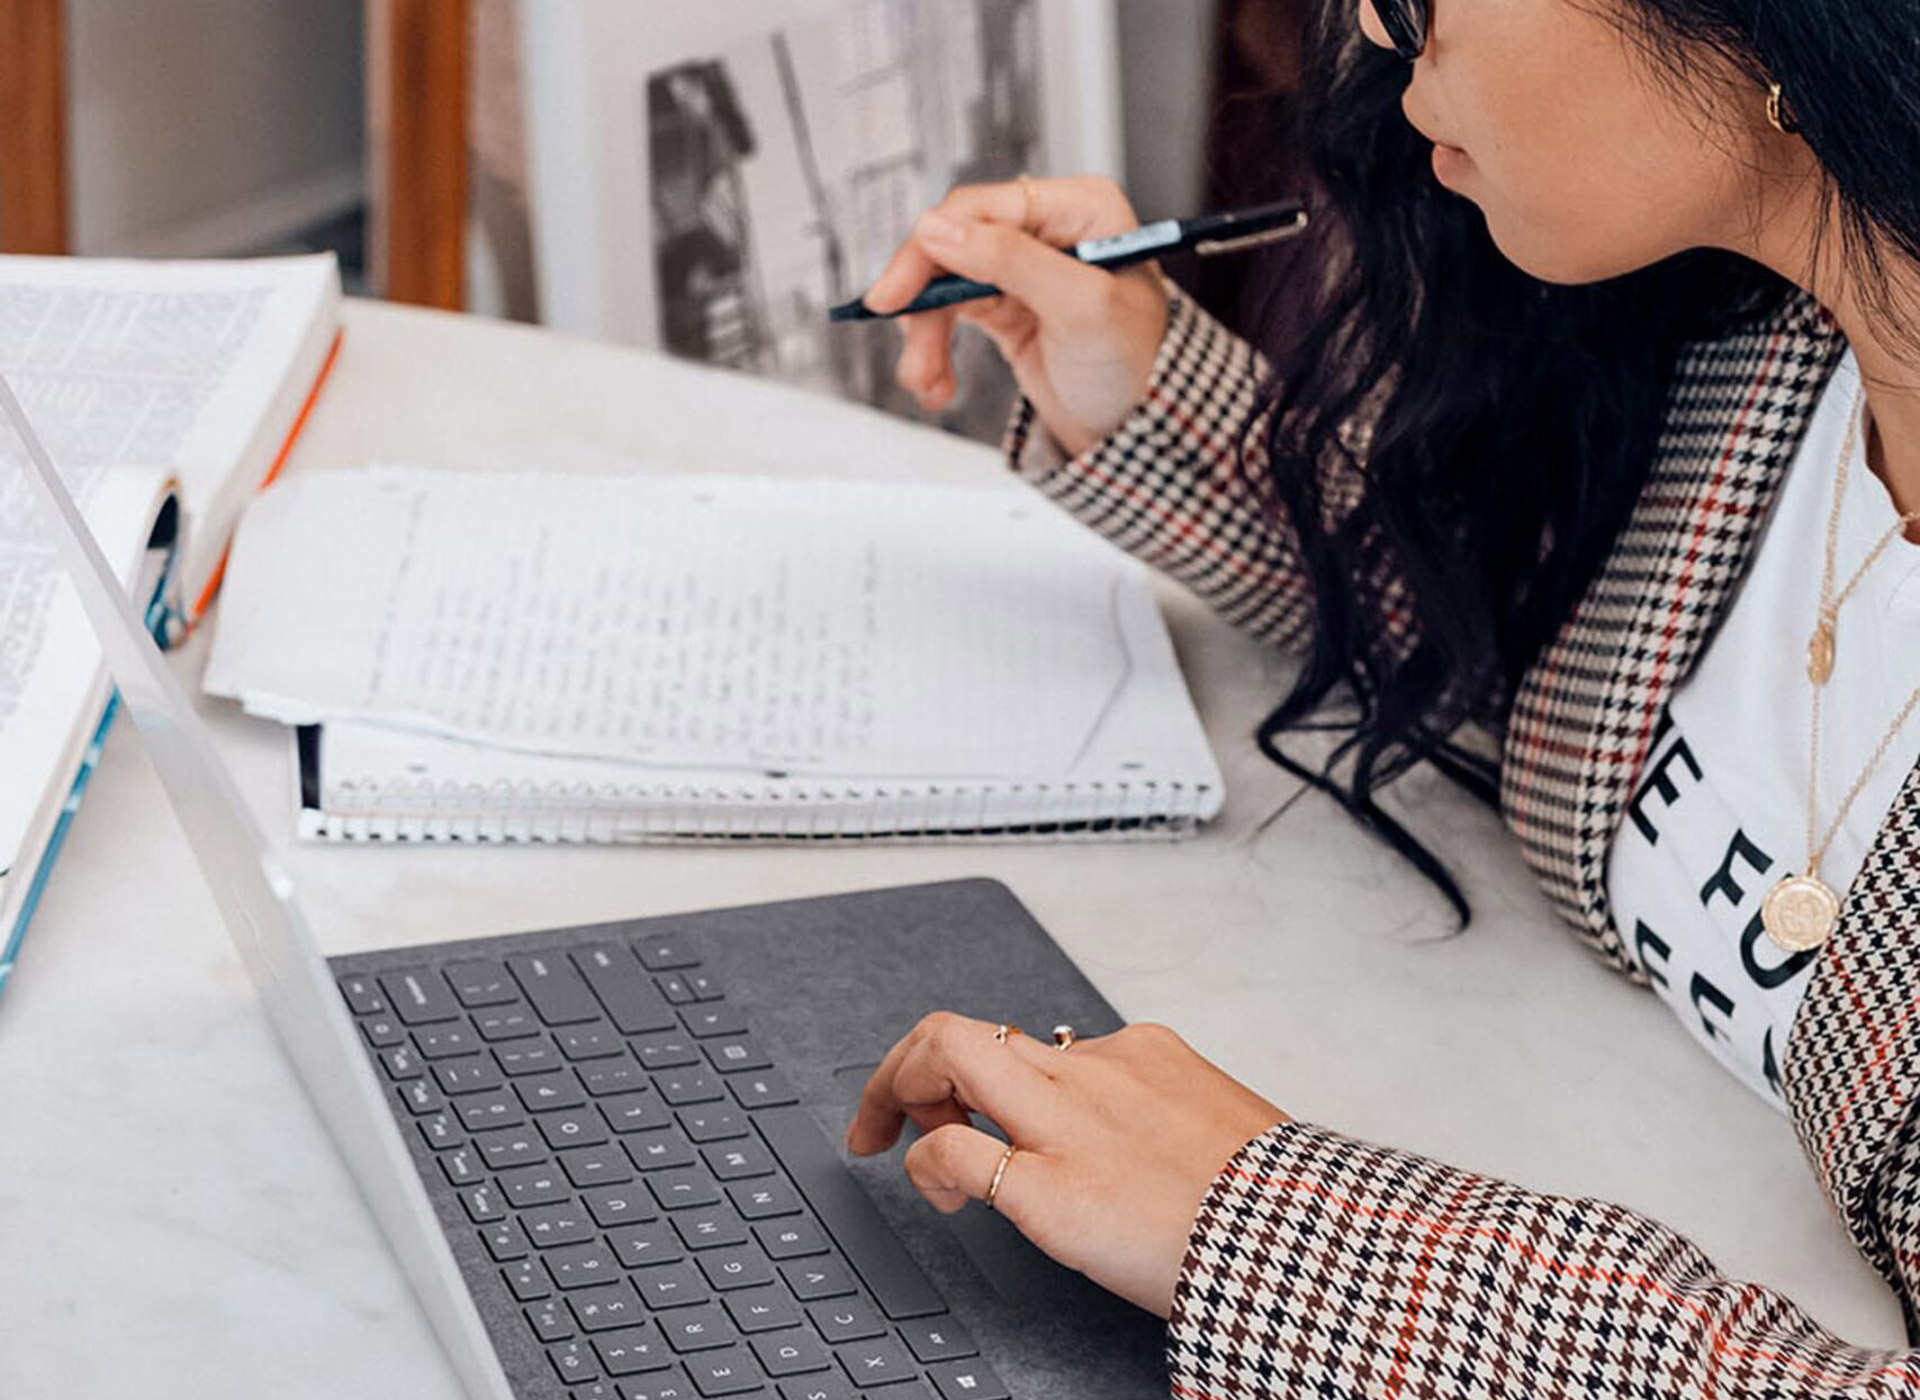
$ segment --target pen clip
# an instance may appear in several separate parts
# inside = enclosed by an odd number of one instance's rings
[[[1309,216],[1305,210],[1300,210],[1290,223],[1266,230],[1230,238],[1200,240],[1194,246],[1193,252],[1200,257],[1211,257],[1280,242],[1293,238],[1308,228]]]

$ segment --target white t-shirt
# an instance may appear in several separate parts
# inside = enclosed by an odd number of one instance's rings
[[[1790,1028],[1818,954],[1787,955],[1766,937],[1758,916],[1763,899],[1779,878],[1804,870],[1811,690],[1805,673],[1807,641],[1814,628],[1839,455],[1859,385],[1858,366],[1850,352],[1832,378],[1781,492],[1748,578],[1706,653],[1673,697],[1610,855],[1608,882],[1615,920],[1633,956],[1692,1034],[1761,1096],[1784,1108],[1778,1077]],[[1837,666],[1826,695],[1816,824],[1821,833],[1920,680],[1920,547],[1902,538],[1889,547],[1839,612]],[[1821,876],[1838,892],[1851,885],[1907,776],[1920,760],[1920,713],[1908,720],[1865,786],[1822,862]],[[1836,551],[1835,588],[1841,588],[1898,516],[1884,484],[1867,468],[1863,435],[1850,467]]]

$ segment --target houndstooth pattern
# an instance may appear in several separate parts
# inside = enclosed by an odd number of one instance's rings
[[[1698,1251],[1661,1225],[1613,1205],[1550,1197],[1293,1123],[1249,1144],[1214,1184],[1198,1217],[1168,1339],[1175,1394],[1183,1400],[1251,1400],[1293,1395],[1520,1396],[1912,1396],[1920,1394],[1920,1354],[1856,1350],[1820,1330],[1781,1296],[1721,1277]],[[1606,856],[1666,702],[1712,638],[1751,562],[1765,519],[1844,345],[1813,302],[1798,298],[1768,323],[1683,355],[1651,477],[1607,565],[1522,685],[1505,731],[1502,808],[1546,894],[1590,946],[1619,971],[1639,977],[1613,926],[1605,889]],[[1237,454],[1266,366],[1248,346],[1179,297],[1145,403],[1112,438],[1069,462],[1046,441],[1023,404],[1007,444],[1027,477],[1088,524],[1187,583],[1234,621],[1283,646],[1304,641],[1313,617],[1291,530],[1273,511],[1260,459]],[[1920,1345],[1920,1142],[1911,1102],[1920,1089],[1920,770],[1913,775],[1879,834],[1796,1017],[1782,1068],[1790,1109],[1807,1157],[1857,1245],[1895,1287]]]

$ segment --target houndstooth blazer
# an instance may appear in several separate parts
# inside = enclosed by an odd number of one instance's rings
[[[1824,1332],[1786,1298],[1721,1276],[1700,1251],[1663,1225],[1613,1204],[1548,1196],[1302,1123],[1288,1123],[1246,1145],[1213,1184],[1197,1217],[1168,1332],[1173,1393],[1182,1400],[1344,1397],[1794,1397],[1920,1396],[1920,1351],[1863,1351]],[[1671,693],[1701,654],[1750,562],[1766,516],[1843,346],[1829,318],[1803,298],[1765,324],[1683,355],[1653,473],[1611,558],[1522,685],[1504,731],[1502,810],[1550,900],[1602,960],[1643,981],[1611,919],[1605,877],[1608,850]],[[1128,550],[1188,583],[1230,620],[1280,644],[1300,642],[1313,616],[1289,530],[1264,489],[1257,433],[1244,460],[1238,446],[1265,367],[1253,349],[1178,296],[1144,403],[1112,437],[1069,462],[1020,408],[1006,443],[1016,467],[1041,490]],[[1920,1067],[1920,773],[1915,771],[1878,835],[1794,1022],[1782,1070],[1792,1118],[1810,1163],[1858,1247],[1900,1294],[1911,1342],[1920,1349],[1920,1132],[1911,1113]]]

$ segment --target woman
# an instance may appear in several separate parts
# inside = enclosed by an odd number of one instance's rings
[[[1009,440],[1018,469],[1086,522],[1195,587],[1230,618],[1306,658],[1265,739],[1308,718],[1337,687],[1358,703],[1338,789],[1354,812],[1405,842],[1371,803],[1373,789],[1422,759],[1476,781],[1449,734],[1481,719],[1501,733],[1500,806],[1552,900],[1601,958],[1666,999],[1707,1049],[1785,1110],[1855,1243],[1898,1291],[1920,1347],[1920,838],[1920,32],[1920,0],[1435,0],[1366,0],[1320,21],[1309,134],[1324,240],[1283,289],[1302,328],[1261,355],[1145,272],[1117,278],[1073,264],[1052,248],[1132,225],[1117,190],[1074,179],[961,189],[926,216],[867,297],[878,310],[901,306],[940,269],[994,281],[1005,297],[910,324],[898,373],[931,406],[953,393],[947,348],[956,318],[986,329],[1027,394]],[[1720,1276],[1696,1249],[1658,1223],[1609,1204],[1553,1198],[1292,1120],[1153,1027],[1067,1049],[937,1014],[897,1045],[874,1076],[848,1138],[856,1153],[888,1149],[909,1117],[923,1129],[905,1169],[941,1210],[986,1198],[1047,1251],[1168,1320],[1176,1396],[1910,1395],[1920,1391],[1920,1353],[1867,1353],[1823,1332],[1784,1298]],[[967,1125],[971,1108],[1005,1128],[1013,1150]]]

